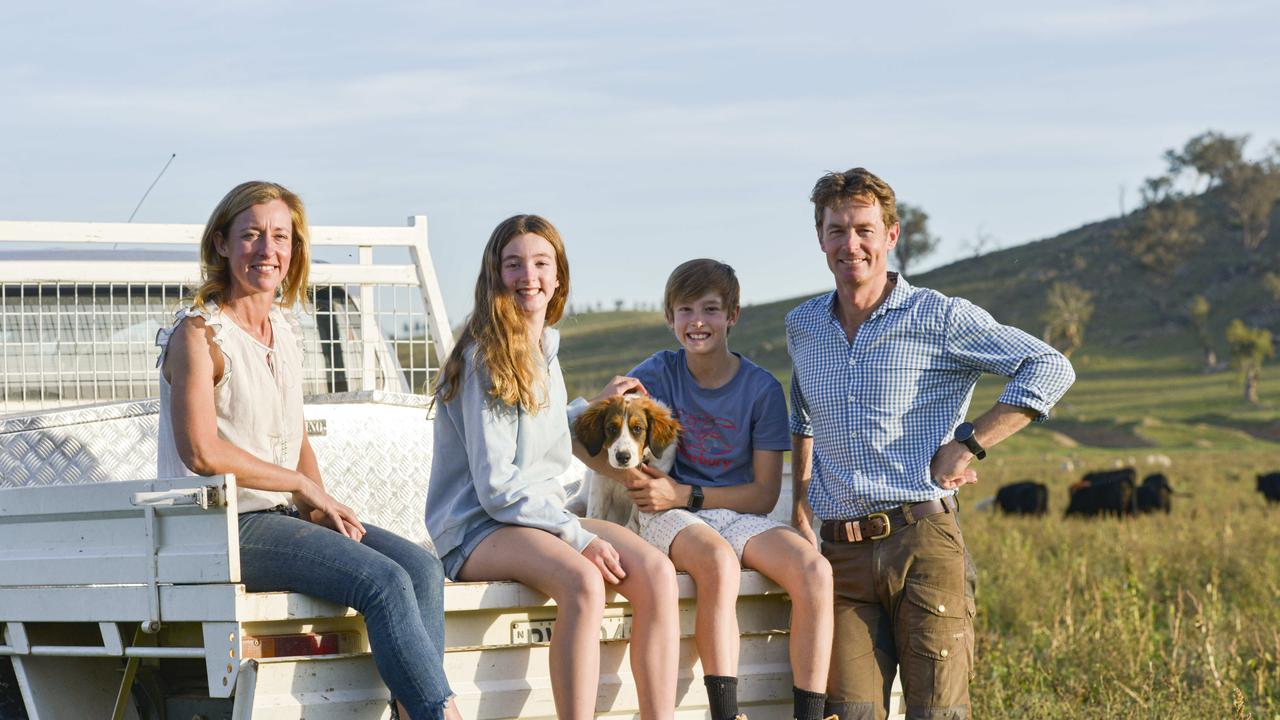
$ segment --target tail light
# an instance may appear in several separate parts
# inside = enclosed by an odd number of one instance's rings
[[[304,633],[255,636],[242,636],[242,658],[263,658],[301,656],[333,655],[354,652],[359,649],[359,634],[352,632],[336,632]]]

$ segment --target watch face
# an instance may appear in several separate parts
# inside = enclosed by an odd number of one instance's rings
[[[985,457],[985,450],[975,438],[975,434],[974,427],[972,423],[965,422],[956,427],[954,436],[956,441],[968,448],[980,460]]]

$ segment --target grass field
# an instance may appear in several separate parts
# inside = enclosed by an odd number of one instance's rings
[[[981,481],[963,492],[961,522],[979,570],[977,631],[978,659],[972,693],[976,718],[1280,718],[1280,506],[1269,507],[1253,487],[1257,472],[1280,469],[1280,367],[1264,368],[1260,406],[1245,405],[1237,373],[1203,373],[1190,338],[1171,336],[1123,350],[1087,346],[1072,359],[1079,377],[1049,423],[1032,426],[996,449],[979,466]],[[611,375],[623,372],[655,350],[675,345],[657,313],[633,313],[624,318],[605,313],[567,319],[562,325],[562,360],[571,394],[593,394]],[[1165,471],[1178,493],[1171,514],[1123,520],[1062,519],[1069,487],[1085,471],[1132,464],[1141,473]],[[789,367],[778,329],[793,301],[746,309],[752,319],[735,330],[730,342],[788,382]],[[1036,519],[1010,518],[973,509],[1004,482],[1037,478],[1051,488],[1050,515]],[[987,378],[976,389],[970,417],[991,406],[1004,383],[1001,378]]]

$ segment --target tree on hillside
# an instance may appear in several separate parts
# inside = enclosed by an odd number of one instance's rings
[[[1240,372],[1244,387],[1244,398],[1249,403],[1258,404],[1259,400],[1257,387],[1264,360],[1275,355],[1271,332],[1263,328],[1251,328],[1238,319],[1234,319],[1228,327],[1226,333],[1232,356],[1232,363]]]
[[[1257,162],[1243,162],[1229,169],[1225,176],[1224,185],[1227,192],[1227,203],[1232,213],[1235,224],[1240,228],[1244,247],[1250,251],[1256,251],[1269,234],[1271,212],[1280,198],[1280,149],[1273,146],[1272,155]]]
[[[1068,358],[1083,342],[1085,326],[1091,318],[1093,310],[1092,293],[1072,283],[1066,282],[1056,282],[1049,290],[1046,309],[1041,317],[1045,321],[1044,340],[1060,350]]]
[[[1208,300],[1202,295],[1197,294],[1188,305],[1188,315],[1197,338],[1204,352],[1205,372],[1212,371],[1217,366],[1217,358],[1212,336],[1209,319],[1211,306]]]
[[[1243,162],[1243,148],[1250,138],[1248,134],[1237,136],[1228,136],[1220,132],[1210,130],[1191,138],[1180,151],[1172,149],[1166,151],[1165,156],[1171,176],[1177,176],[1187,170],[1195,172],[1197,176],[1197,186],[1201,178],[1207,180],[1202,191],[1222,183],[1230,170]]]
[[[971,251],[973,257],[979,257],[989,250],[997,249],[999,244],[996,237],[982,226],[979,226],[975,231],[973,238],[966,243],[967,248]]]
[[[898,268],[903,275],[908,275],[908,268],[916,261],[933,252],[939,243],[939,238],[931,234],[928,227],[928,215],[922,208],[904,203],[897,205],[901,230],[898,240],[893,252]]]
[[[1273,272],[1268,272],[1263,275],[1262,281],[1264,288],[1268,291],[1276,302],[1280,304],[1280,274]]]
[[[1186,263],[1194,250],[1204,243],[1204,236],[1199,230],[1199,215],[1189,201],[1174,188],[1173,178],[1168,176],[1147,179],[1141,191],[1144,208],[1130,216],[1119,232],[1118,242],[1159,285],[1169,285],[1176,274]],[[1166,316],[1170,313],[1163,293],[1153,293],[1152,298],[1161,314]]]
[[[1280,146],[1273,143],[1268,155],[1257,161],[1245,160],[1244,149],[1250,138],[1248,134],[1233,136],[1211,130],[1191,138],[1181,150],[1169,149],[1164,154],[1169,167],[1168,184],[1171,190],[1174,181],[1185,172],[1194,172],[1193,190],[1200,193],[1221,186],[1234,224],[1240,228],[1244,247],[1249,251],[1256,251],[1268,234],[1272,209],[1280,199]]]

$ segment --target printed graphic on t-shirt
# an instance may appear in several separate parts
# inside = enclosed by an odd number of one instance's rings
[[[675,414],[682,427],[682,431],[678,451],[685,461],[708,468],[727,468],[731,465],[734,449],[725,436],[725,431],[732,433],[738,428],[731,420],[702,413],[683,412],[678,409]]]

